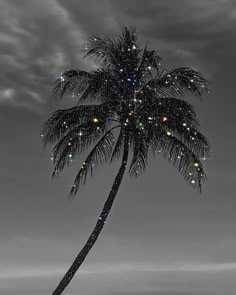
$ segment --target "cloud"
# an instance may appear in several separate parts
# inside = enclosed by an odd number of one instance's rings
[[[17,2],[1,1],[0,8],[0,25],[1,29],[0,40],[0,53],[1,71],[0,75],[2,92],[0,94],[0,103],[9,103],[10,105],[26,107],[40,107],[44,104],[51,94],[51,90],[52,82],[61,71],[72,66],[78,60],[78,48],[81,43],[82,35],[81,31],[71,22],[70,17],[64,9],[58,4],[56,0],[33,1],[25,1]],[[7,88],[11,90],[13,94],[9,100],[5,100]]]
[[[1,100],[4,101],[12,101],[14,97],[15,92],[14,89],[8,88],[6,89],[0,90],[0,102]]]

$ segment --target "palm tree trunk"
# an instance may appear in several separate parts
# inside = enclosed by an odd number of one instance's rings
[[[111,190],[100,215],[93,231],[90,235],[86,243],[80,252],[77,256],[69,269],[60,282],[57,287],[51,295],[61,295],[64,290],[70,282],[74,276],[77,271],[80,267],[97,240],[99,235],[103,228],[107,217],[111,209],[113,203],[116,196],[123,177],[125,171],[128,158],[129,144],[129,140],[128,135],[125,135],[124,150],[122,161],[122,163],[114,181]]]

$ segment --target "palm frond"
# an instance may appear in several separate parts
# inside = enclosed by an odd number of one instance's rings
[[[208,141],[206,137],[196,129],[186,126],[179,125],[181,126],[175,126],[177,127],[173,130],[173,134],[174,132],[176,138],[177,138],[192,150],[197,156],[201,158],[204,157],[208,157],[210,152],[210,146]],[[169,129],[170,131],[171,133],[171,129]]]
[[[195,112],[193,108],[190,104],[185,101],[179,99],[173,98],[164,98],[160,99],[155,97],[150,100],[150,104],[145,103],[138,108],[140,121],[145,122],[145,126],[157,126],[153,128],[161,128],[167,132],[169,132],[174,135],[185,144],[194,152],[201,157],[208,156],[210,147],[207,138],[198,131],[197,128],[199,125]]]
[[[54,143],[61,138],[61,137],[72,129],[82,124],[88,123],[92,118],[96,117],[100,120],[96,125],[98,127],[106,121],[108,113],[112,117],[112,107],[115,108],[111,102],[106,102],[99,105],[81,105],[70,108],[64,110],[60,110],[53,112],[49,119],[43,124],[42,132],[43,136],[43,140],[44,146],[48,144]]]
[[[167,71],[163,72],[160,76],[153,80],[149,82],[149,86],[156,91],[157,95],[168,97],[175,95],[179,96],[188,95],[194,95],[203,98],[205,94],[209,93],[207,80],[198,72],[190,68],[186,67],[179,67],[181,68],[174,69],[168,72]]]
[[[94,58],[98,61],[103,61],[103,64],[112,63],[114,62],[114,60],[116,53],[116,48],[115,43],[111,38],[107,37],[101,37],[97,35],[93,34],[89,39],[87,43],[87,45],[89,49],[83,58],[90,57]]]
[[[70,161],[79,153],[83,153],[86,149],[97,141],[106,130],[107,126],[103,125],[97,130],[97,127],[90,123],[86,123],[88,124],[81,125],[73,129],[67,134],[57,143],[53,149],[53,153],[52,154],[55,166],[53,173],[53,177],[57,176],[64,168],[66,164],[69,165]]]
[[[143,53],[141,59],[140,64],[138,68],[138,72],[137,76],[140,82],[141,81],[142,81],[141,84],[145,84],[147,82],[152,78],[153,74],[153,71],[154,69],[159,76],[159,72],[160,62],[162,59],[156,50],[148,50],[146,45],[143,51]]]
[[[55,85],[53,91],[54,97],[61,99],[66,93],[70,94],[73,93],[78,94],[84,91],[86,88],[89,77],[90,79],[90,75],[88,72],[77,69],[78,70],[72,69],[62,73],[61,77],[56,80]]]
[[[90,57],[94,58],[101,63],[101,67],[105,69],[111,69],[118,70],[122,68],[128,67],[128,64],[124,58],[124,53],[128,53],[132,58],[130,61],[135,58],[136,65],[138,61],[138,56],[139,50],[138,45],[135,44],[137,39],[136,32],[135,28],[128,29],[127,27],[124,27],[122,34],[118,38],[102,37],[96,35],[92,35],[89,39],[87,43],[88,51],[85,55],[85,57]]]
[[[200,191],[202,190],[202,183],[206,180],[206,176],[204,171],[203,166],[198,156],[189,148],[182,142],[174,136],[169,136],[164,132],[159,133],[152,143],[152,149],[159,152],[163,156],[178,169],[178,170],[189,184]]]
[[[160,98],[158,97],[148,90],[144,91],[142,94],[138,93],[137,98],[143,101],[137,109],[139,116],[143,118],[141,119],[146,121],[149,116],[155,121],[161,122],[165,117],[168,123],[171,121],[186,124],[190,126],[195,127],[199,126],[198,120],[194,109],[192,105],[187,102],[183,100],[171,97]]]
[[[87,177],[88,171],[90,170],[92,176],[93,171],[94,167],[106,161],[107,161],[110,156],[111,155],[114,142],[114,137],[112,131],[112,129],[119,127],[117,126],[116,126],[109,130],[108,130],[96,144],[87,157],[77,175],[74,181],[70,194],[71,197],[74,197],[76,194],[81,185],[81,184],[85,184]]]
[[[103,69],[102,70],[98,70],[91,72],[90,79],[88,80],[88,84],[85,90],[81,95],[79,99],[78,104],[79,104],[90,101],[90,102],[94,102],[94,101],[102,103],[103,102],[109,101],[110,95],[111,92],[112,93],[112,88],[114,88],[115,82],[114,84],[114,80],[108,71],[107,71]]]

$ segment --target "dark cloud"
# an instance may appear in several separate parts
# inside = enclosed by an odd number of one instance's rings
[[[17,106],[33,107],[42,104],[49,97],[51,85],[56,76],[66,67],[71,66],[79,57],[82,34],[77,26],[74,25],[66,11],[58,5],[56,1],[30,1],[22,1],[21,3],[15,2],[1,1],[1,8],[2,13],[1,20],[2,34],[0,35],[1,51],[1,95],[0,100],[4,103],[8,102]]]

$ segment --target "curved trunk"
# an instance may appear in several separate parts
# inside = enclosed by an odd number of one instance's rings
[[[80,252],[77,256],[69,269],[60,282],[57,287],[51,295],[60,295],[71,281],[77,271],[80,267],[90,251],[94,245],[99,235],[102,230],[113,203],[116,196],[123,177],[125,171],[128,158],[128,153],[129,149],[128,142],[129,140],[127,135],[125,135],[124,150],[122,161],[122,163],[114,181],[111,190],[96,224],[95,228],[90,235],[86,243]]]

